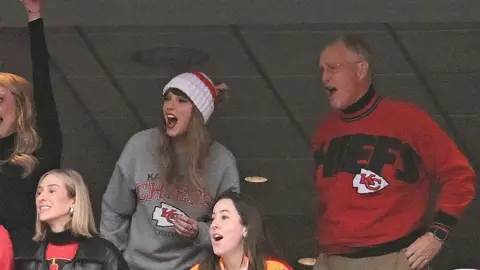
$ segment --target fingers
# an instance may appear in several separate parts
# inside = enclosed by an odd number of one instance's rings
[[[194,220],[182,215],[179,215],[173,219],[173,223],[177,232],[178,233],[184,236],[191,237],[195,236],[197,234],[198,230],[198,226],[195,220]]]
[[[409,249],[406,250],[405,254],[407,258],[409,264],[412,270],[417,270],[422,269],[429,263],[429,259],[424,256],[421,256],[418,251],[417,253],[415,250],[409,248]]]
[[[418,256],[414,254],[415,255],[413,255],[409,257],[407,257],[408,259],[409,264],[412,269],[416,269],[414,267],[418,266],[422,260],[419,260]]]
[[[174,218],[173,220],[173,224],[174,224],[176,230],[178,230],[183,234],[188,233],[189,230],[191,230],[191,228],[190,224],[178,218]]]
[[[412,269],[416,269],[417,266],[420,265],[420,261],[418,259],[419,256],[417,250],[415,243],[415,241],[413,244],[408,247],[405,251],[405,255],[407,258],[409,264]]]
[[[421,259],[418,259],[412,264],[411,265],[412,270],[418,270],[422,269],[428,264],[429,260],[427,259],[419,258]]]
[[[177,215],[176,218],[177,219],[187,223],[189,222],[190,218],[186,217],[188,216],[182,215]]]
[[[416,242],[413,243],[405,249],[405,254],[407,258],[410,258],[415,252],[417,248],[416,246]]]

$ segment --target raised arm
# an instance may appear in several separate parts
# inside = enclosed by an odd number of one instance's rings
[[[30,43],[32,67],[33,78],[34,98],[36,109],[36,120],[37,130],[42,141],[40,152],[41,159],[39,164],[47,170],[59,167],[61,154],[63,145],[61,132],[56,105],[52,90],[49,65],[49,56],[45,37],[43,20],[40,13],[41,0],[23,0],[22,2],[26,10],[28,18],[28,25],[30,37]]]

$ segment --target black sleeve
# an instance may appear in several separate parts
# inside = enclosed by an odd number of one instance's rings
[[[34,98],[36,109],[36,120],[37,130],[41,139],[41,148],[37,151],[36,156],[39,160],[40,166],[44,171],[60,167],[61,154],[63,146],[62,137],[58,116],[56,105],[52,90],[49,65],[49,56],[45,37],[43,20],[41,18],[28,23],[30,37],[31,55],[33,79]]]
[[[110,242],[108,240],[102,239],[104,243],[106,246],[106,253],[107,251],[106,259],[107,265],[106,269],[117,270],[130,270],[129,266],[128,265],[124,259],[122,253]]]

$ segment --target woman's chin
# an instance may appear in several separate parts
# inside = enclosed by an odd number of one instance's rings
[[[47,215],[39,215],[38,218],[39,221],[47,223],[50,219],[51,221],[51,219],[52,218]]]
[[[215,248],[214,246],[213,251],[216,256],[222,257],[225,253],[222,249],[218,248]]]
[[[178,133],[174,131],[168,130],[166,131],[168,132],[166,132],[169,137],[174,138],[178,136]]]
[[[178,138],[184,135],[185,133],[186,132],[181,130],[175,129],[167,129],[166,132],[167,135],[172,138]]]

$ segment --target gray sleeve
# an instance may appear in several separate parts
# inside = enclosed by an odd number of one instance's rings
[[[223,176],[218,189],[217,196],[221,195],[224,191],[230,190],[240,192],[239,174],[234,156],[229,152],[228,159],[226,162],[227,165],[223,174]],[[211,246],[211,241],[209,233],[209,229],[211,222],[199,222],[198,227],[199,225],[199,235],[194,241],[195,244],[201,247],[207,247]]]
[[[122,171],[121,167],[117,164],[102,199],[100,231],[102,237],[110,241],[122,252],[125,250],[129,231],[130,221],[135,210],[136,202],[136,197],[135,190],[128,179]]]
[[[206,248],[211,246],[211,242],[210,238],[209,229],[211,222],[199,222],[198,225],[199,233],[197,237],[194,241],[194,244],[197,246],[201,247]]]
[[[225,158],[226,160],[226,168],[225,168],[223,176],[217,191],[217,196],[221,195],[223,193],[228,190],[234,191],[236,192],[240,192],[240,185],[239,174],[235,158],[229,151],[229,155]]]

